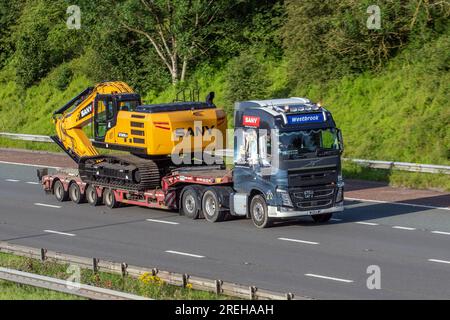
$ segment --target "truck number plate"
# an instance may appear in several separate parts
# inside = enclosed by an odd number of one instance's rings
[[[320,210],[312,210],[311,212],[310,210],[310,215],[315,215],[320,213]]]

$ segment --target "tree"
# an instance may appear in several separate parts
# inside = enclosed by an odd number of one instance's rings
[[[212,35],[215,31],[216,23],[225,12],[233,9],[235,5],[243,1],[211,0],[174,0],[170,1],[164,0],[129,0],[119,5],[120,23],[125,29],[143,36],[151,45],[164,65],[170,73],[173,84],[185,80],[189,64],[194,59],[208,52],[214,44]]]

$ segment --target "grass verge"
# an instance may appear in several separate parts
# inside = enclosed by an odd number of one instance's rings
[[[150,274],[144,274],[138,279],[128,276],[124,276],[103,272],[94,273],[93,271],[85,269],[81,269],[81,283],[85,284],[134,294],[155,299],[159,299],[176,300],[181,299],[210,300],[225,299],[230,298],[225,296],[203,291],[195,290],[189,288],[183,288],[167,284],[159,278]],[[45,262],[39,260],[6,253],[0,253],[0,266],[4,267],[65,280],[71,275],[66,272],[69,265],[56,263],[50,260]],[[0,284],[0,299],[74,299],[78,297],[51,292],[47,290],[43,290],[1,281]]]

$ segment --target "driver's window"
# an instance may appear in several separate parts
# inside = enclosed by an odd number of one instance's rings
[[[258,162],[258,150],[257,131],[254,129],[248,129],[248,130],[244,132],[245,149],[246,161],[248,164],[252,165],[256,165]]]
[[[237,129],[235,133],[236,152],[235,156],[235,160],[236,164],[245,165],[256,165],[258,162],[258,150],[257,131],[254,129]]]
[[[258,133],[260,134],[259,141],[259,151],[261,161],[261,165],[266,167],[271,165],[271,138],[270,134],[267,134],[267,130],[263,129]]]

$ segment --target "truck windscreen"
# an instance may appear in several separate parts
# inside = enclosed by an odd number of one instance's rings
[[[335,128],[327,128],[323,129],[319,129],[287,132],[279,132],[279,149],[281,158],[288,159],[296,159],[308,157],[308,155],[313,153],[318,156],[338,154],[340,151],[339,135]]]

